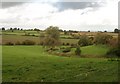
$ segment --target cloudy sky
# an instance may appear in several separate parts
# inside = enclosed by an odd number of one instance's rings
[[[91,31],[105,31],[103,30],[112,31],[118,27],[118,1],[120,0],[84,0],[84,3],[83,0],[77,0],[77,2],[70,0],[29,0],[23,0],[25,1],[19,0],[13,0],[12,2],[9,0],[5,0],[0,3],[0,26],[3,27],[9,28],[11,27],[30,28],[34,28],[45,29],[49,26],[54,25],[52,26],[57,26],[61,29],[66,30],[71,30],[86,31],[90,30]]]

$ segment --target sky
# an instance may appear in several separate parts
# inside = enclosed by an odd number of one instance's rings
[[[42,30],[43,30],[50,26],[57,26],[61,29],[66,30],[88,31],[88,30],[93,31],[112,31],[116,28],[118,28],[118,1],[120,0],[23,0],[25,1],[19,0],[13,0],[12,2],[9,0],[5,0],[0,3],[0,27],[10,28],[10,27],[14,28],[14,27],[26,29],[38,28]]]

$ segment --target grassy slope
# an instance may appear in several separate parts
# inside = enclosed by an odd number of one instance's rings
[[[50,55],[44,52],[41,46],[3,46],[3,81],[11,82],[13,81],[22,82],[26,82],[30,81],[34,82],[47,81],[67,81],[72,82],[76,81],[87,82],[108,82],[117,81],[118,67],[118,62],[116,61],[108,61],[107,59],[99,58],[74,58],[62,57]]]
[[[105,45],[91,45],[93,46],[89,46],[81,47],[82,53],[84,55],[97,55],[101,56],[106,54],[106,53],[109,49],[110,48]]]

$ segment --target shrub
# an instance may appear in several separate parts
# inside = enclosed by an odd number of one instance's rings
[[[14,45],[14,43],[10,42],[8,42],[4,45]]]
[[[66,43],[67,46],[71,44],[67,43]]]
[[[65,44],[63,41],[62,45],[64,46]]]
[[[24,45],[35,45],[35,42],[30,40],[26,40],[21,43]]]
[[[22,44],[18,41],[14,44],[16,45],[20,45]]]
[[[120,57],[120,48],[113,48],[111,49],[107,52],[108,57],[109,56],[116,56]]]
[[[62,51],[62,52],[66,53],[71,51],[71,49],[72,48],[68,47],[66,48]]]
[[[71,48],[76,48],[77,44],[71,44]]]
[[[81,46],[88,46],[90,41],[88,36],[87,35],[83,35],[80,37],[80,41],[79,39],[78,44]]]
[[[75,51],[75,54],[79,56],[80,56],[81,52],[80,47],[77,47]]]
[[[108,44],[109,42],[112,38],[112,36],[110,35],[99,33],[95,36],[95,43],[98,44]]]
[[[109,46],[114,48],[118,46],[118,38],[112,38],[111,40],[110,38],[109,45]]]

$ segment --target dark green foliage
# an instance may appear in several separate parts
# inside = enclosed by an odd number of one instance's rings
[[[114,31],[114,33],[119,33],[119,29],[116,28]]]
[[[64,49],[63,52],[66,53],[71,51],[71,49],[72,48],[68,47]]]
[[[81,52],[80,47],[77,47],[75,51],[75,54],[79,56],[80,56]]]
[[[67,43],[66,43],[67,46],[71,44]]]
[[[3,28],[2,26],[2,30],[5,30],[4,26]]]
[[[31,40],[26,40],[22,42],[22,45],[35,45],[35,42]]]
[[[120,48],[113,48],[111,49],[107,52],[108,57],[109,56],[116,56],[120,57]]]

